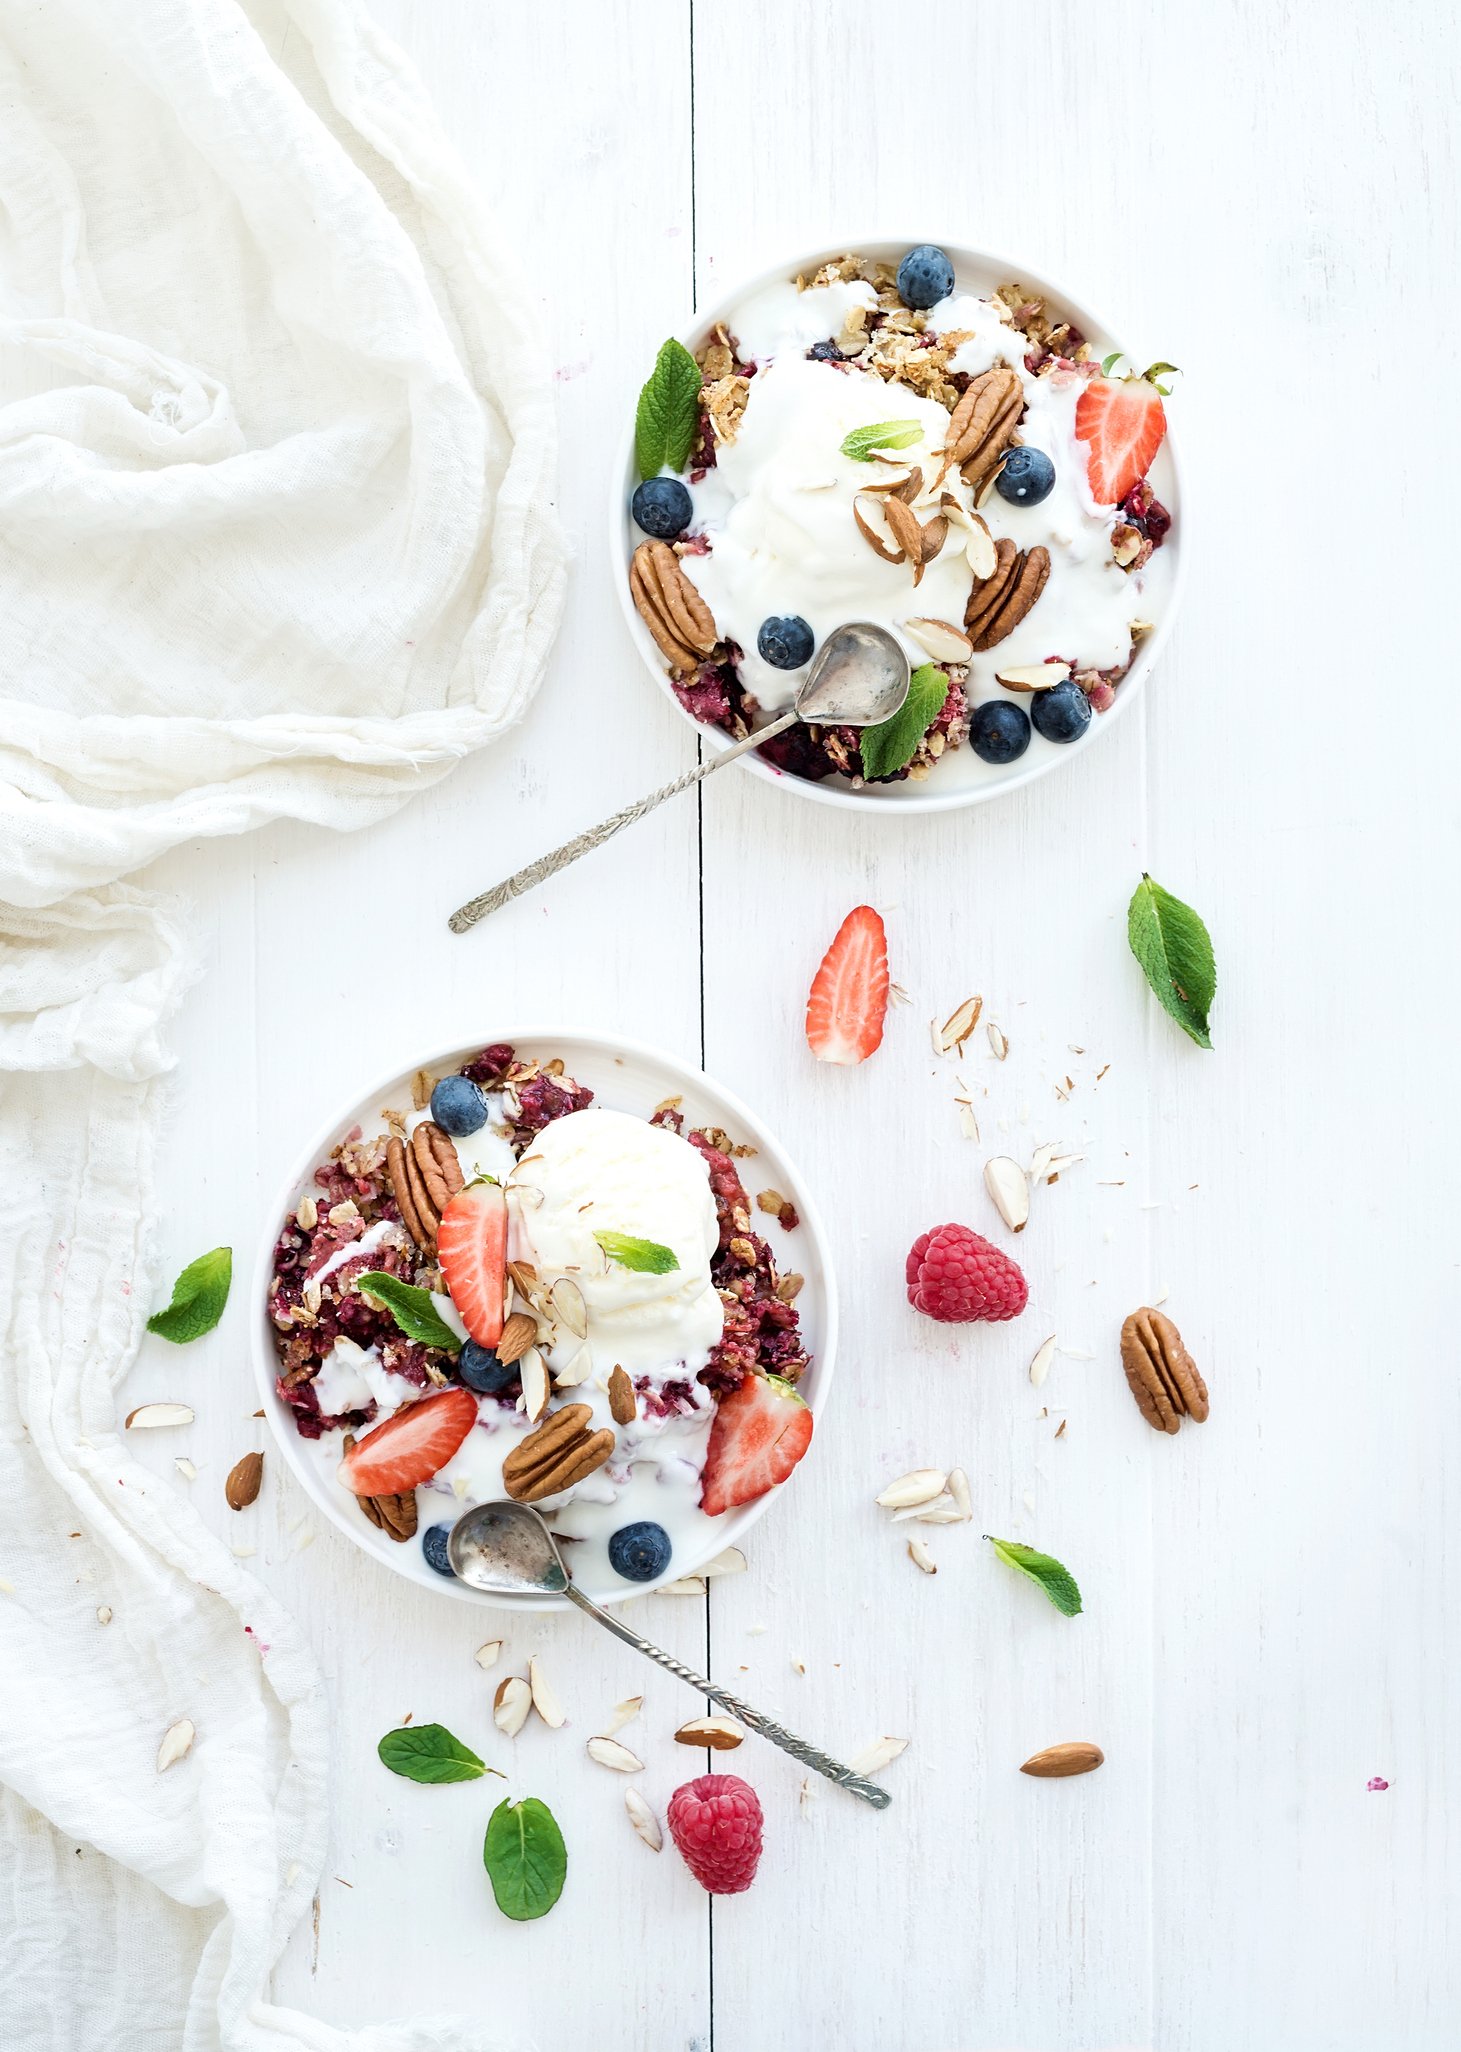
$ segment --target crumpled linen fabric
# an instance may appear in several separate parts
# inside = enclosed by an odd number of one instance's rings
[[[555,519],[552,405],[515,275],[409,69],[348,0],[39,0],[0,9],[0,1349],[0,2041],[21,2052],[495,2052],[498,2032],[441,2019],[343,2030],[270,2004],[270,1970],[313,1894],[327,1844],[328,1719],[319,1670],[294,1624],[175,1492],[138,1466],[117,1433],[117,1394],[158,1287],[150,1256],[150,1193],[170,1020],[196,970],[186,911],[122,880],[172,846],[289,816],[345,829],[370,823],[514,724],[536,687],[561,610],[565,556]],[[181,1715],[198,1727],[187,1758],[158,1773],[161,1734]]]

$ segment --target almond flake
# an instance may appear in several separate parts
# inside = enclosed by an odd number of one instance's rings
[[[637,1789],[631,1787],[624,1790],[625,1807],[635,1833],[653,1852],[660,1852],[663,1844],[662,1830],[649,1804]]]
[[[1031,1162],[1029,1174],[1031,1180],[1038,1181],[1044,1177],[1051,1161],[1055,1158],[1056,1149],[1053,1143],[1044,1143],[1036,1151]]]
[[[487,1641],[477,1649],[473,1657],[477,1665],[484,1670],[490,1670],[500,1659],[505,1641],[499,1639]]]
[[[637,1772],[643,1770],[643,1762],[617,1739],[603,1736],[589,1738],[585,1747],[589,1756],[599,1764],[618,1772]]]
[[[1057,1349],[1058,1335],[1052,1335],[1041,1344],[1031,1362],[1029,1370],[1029,1380],[1034,1387],[1041,1387],[1045,1381]]]
[[[679,1597],[695,1597],[704,1595],[706,1586],[705,1581],[697,1576],[688,1576],[661,1585],[654,1593]]]
[[[110,1605],[103,1605],[97,1608],[96,1615],[98,1623],[104,1626],[111,1622],[114,1614]]]
[[[520,1369],[524,1407],[530,1420],[535,1422],[541,1418],[547,1407],[551,1387],[548,1372],[539,1349],[530,1347],[522,1358]]]
[[[734,1749],[742,1744],[746,1735],[743,1727],[727,1716],[705,1716],[689,1720],[680,1726],[674,1733],[675,1741],[683,1745],[707,1747],[716,1751]]]
[[[865,1777],[873,1775],[896,1760],[908,1747],[909,1739],[888,1736],[884,1736],[868,1746],[848,1763],[852,1771]]]
[[[1047,1165],[1047,1176],[1051,1178],[1083,1162],[1085,1157],[1079,1154],[1053,1156]]]
[[[190,1482],[196,1479],[198,1471],[196,1467],[188,1457],[174,1457],[174,1465],[178,1472],[185,1480]]]
[[[124,1429],[151,1429],[189,1425],[194,1422],[195,1412],[183,1403],[159,1401],[142,1405],[129,1413],[124,1422]]]
[[[700,1572],[702,1577],[711,1577],[744,1572],[748,1565],[745,1554],[738,1548],[730,1546],[705,1565]]]
[[[641,1694],[622,1700],[615,1706],[603,1736],[612,1737],[640,1714],[644,1699]]]
[[[888,1485],[874,1500],[880,1507],[897,1511],[930,1503],[944,1492],[948,1480],[944,1471],[927,1468],[909,1472]]]
[[[982,996],[976,996],[964,1001],[949,1017],[937,1031],[935,1038],[936,1049],[941,1055],[955,1050],[962,1056],[964,1044],[970,1036],[978,1022],[982,1008]]]
[[[173,1723],[164,1734],[156,1759],[156,1769],[158,1773],[164,1772],[188,1753],[195,1739],[195,1726],[189,1718],[182,1718]]]
[[[1021,693],[1031,693],[1052,688],[1068,679],[1072,669],[1068,662],[1052,661],[1036,665],[1020,666],[996,671],[996,681],[1006,688]]]
[[[964,1137],[977,1143],[980,1135],[971,1089],[966,1079],[961,1076],[957,1078],[959,1088],[955,1094],[954,1102],[959,1112],[961,1128]]]
[[[971,638],[959,628],[942,619],[920,616],[903,622],[904,631],[937,663],[966,664],[972,659],[973,649]]]
[[[514,1675],[500,1683],[495,1693],[493,1715],[496,1726],[507,1737],[514,1738],[522,1731],[532,1707],[532,1693],[527,1680]]]
[[[923,1541],[917,1538],[910,1538],[907,1545],[908,1556],[923,1573],[933,1576],[937,1571],[936,1565]]]
[[[948,1483],[948,1492],[959,1509],[963,1520],[968,1521],[972,1519],[972,1501],[969,1482],[965,1472],[961,1467],[949,1472]]]
[[[1007,1037],[998,1025],[991,1021],[986,1028],[991,1049],[996,1059],[1003,1061],[1007,1058],[1009,1044]]]
[[[985,1186],[1003,1222],[1011,1232],[1018,1233],[1024,1229],[1029,1217],[1029,1185],[1024,1173],[1013,1160],[1007,1157],[992,1157],[985,1163],[984,1174]]]
[[[581,1340],[586,1339],[588,1331],[586,1307],[580,1286],[570,1278],[565,1276],[555,1280],[547,1296],[552,1316],[575,1337]]]
[[[580,1386],[591,1375],[593,1366],[593,1358],[590,1346],[585,1342],[579,1346],[572,1357],[566,1365],[553,1371],[553,1385],[560,1389]]]
[[[952,1496],[946,1491],[927,1505],[914,1507],[897,1512],[892,1519],[894,1523],[911,1521],[934,1524],[942,1524],[964,1521]]]
[[[537,1657],[533,1655],[528,1662],[528,1683],[533,1706],[542,1720],[553,1729],[561,1728],[566,1721],[566,1715],[550,1685]]]

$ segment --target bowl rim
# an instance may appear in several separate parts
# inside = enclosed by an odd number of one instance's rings
[[[274,1251],[284,1217],[340,1135],[350,1109],[388,1092],[415,1069],[433,1070],[473,1046],[576,1043],[610,1059],[624,1056],[659,1070],[669,1084],[699,1089],[716,1100],[716,1114],[744,1128],[746,1138],[775,1154],[816,1262],[823,1300],[822,1326],[811,1367],[819,1425],[834,1376],[840,1328],[835,1264],[821,1215],[802,1173],[773,1129],[734,1091],[651,1042],[579,1028],[523,1025],[513,1032],[455,1040],[422,1056],[416,1054],[369,1080],[346,1101],[346,1110],[317,1130],[271,1198],[251,1275],[250,1346],[253,1368],[268,1427],[286,1463],[313,1504],[365,1556],[417,1589],[483,1607],[515,1612],[562,1612],[571,1607],[564,1597],[496,1597],[439,1576],[428,1584],[376,1548],[326,1491],[276,1387],[277,1359],[267,1301]],[[594,1596],[602,1604],[613,1605],[655,1592],[663,1584],[696,1575],[720,1552],[737,1545],[795,1477],[736,1509],[723,1520],[714,1549],[650,1583]]]
[[[755,777],[811,801],[845,810],[898,816],[958,811],[994,801],[1045,777],[1087,751],[1073,748],[1038,758],[1016,774],[994,781],[897,797],[841,789],[830,779],[819,782],[780,771],[751,751],[737,760]],[[632,523],[626,510],[635,480],[633,406],[629,406],[612,467],[608,530],[619,608],[634,646],[662,693],[682,719],[718,754],[733,745],[730,735],[697,720],[676,699],[659,652],[633,605],[628,580]],[[1182,515],[1164,546],[1171,568],[1162,617],[1138,650],[1110,708],[1095,721],[1091,741],[1108,730],[1137,698],[1172,632],[1185,585],[1185,472],[1170,421],[1162,448],[1173,472],[1172,504]],[[931,237],[902,240],[877,235],[838,241],[785,259],[739,279],[673,334],[689,350],[742,298],[764,286],[790,278],[851,251],[888,261],[887,251],[905,252]],[[1111,350],[1120,347],[1110,326],[1080,300],[1030,266],[994,251],[945,239],[938,243],[959,272],[980,267],[1021,279],[1073,317],[1086,334],[1109,337]]]

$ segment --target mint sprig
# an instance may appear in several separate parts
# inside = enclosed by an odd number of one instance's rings
[[[1044,1591],[1052,1604],[1067,1618],[1080,1614],[1082,1607],[1080,1592],[1074,1579],[1061,1562],[1018,1542],[1002,1540],[985,1534],[999,1557],[1012,1567],[1037,1583]]]
[[[369,1271],[358,1276],[356,1287],[362,1293],[368,1295],[387,1310],[399,1328],[408,1338],[432,1348],[456,1353],[462,1345],[460,1337],[440,1316],[430,1292],[385,1272]]]
[[[433,1723],[412,1727],[402,1727],[386,1733],[378,1743],[378,1754],[384,1765],[396,1774],[419,1783],[436,1785],[477,1779],[488,1774],[499,1774],[499,1770],[488,1768],[482,1760],[442,1725]]]
[[[855,461],[871,462],[878,451],[904,449],[918,442],[922,434],[922,424],[916,420],[894,420],[864,426],[850,431],[840,445],[842,454]]]
[[[231,1247],[219,1247],[195,1259],[184,1268],[174,1284],[169,1304],[147,1320],[147,1330],[175,1344],[186,1344],[214,1330],[222,1316],[231,1287],[232,1259]]]
[[[1215,959],[1210,935],[1199,914],[1144,874],[1128,908],[1128,941],[1151,989],[1163,1007],[1200,1048],[1211,1049],[1209,1014],[1216,993]]]
[[[699,398],[702,382],[701,371],[692,354],[673,337],[661,346],[652,374],[643,387],[637,404],[635,428],[636,458],[641,479],[648,480],[664,470],[683,471],[695,441],[699,420]]]
[[[631,1271],[662,1275],[679,1269],[680,1264],[673,1250],[659,1243],[612,1231],[596,1231],[594,1237],[610,1261]]]
[[[562,1833],[550,1810],[541,1800],[528,1797],[515,1804],[505,1800],[492,1812],[485,1835],[483,1857],[498,1909],[514,1921],[532,1921],[548,1913],[560,1897],[566,1876],[567,1856]]]
[[[949,690],[949,679],[941,667],[927,663],[912,673],[907,699],[899,710],[884,721],[864,730],[859,744],[864,774],[869,779],[886,777],[910,762],[927,730],[943,709]]]

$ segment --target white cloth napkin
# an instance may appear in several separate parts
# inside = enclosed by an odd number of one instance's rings
[[[554,516],[552,406],[518,288],[407,67],[345,0],[36,0],[0,11],[0,1378],[0,2032],[7,2052],[487,2052],[497,2035],[446,2022],[337,2031],[266,2003],[269,1971],[315,1889],[326,1845],[327,1718],[320,1676],[301,1634],[176,1493],[141,1470],[117,1436],[115,1395],[157,1287],[148,1252],[152,1158],[169,1020],[193,971],[184,913],[119,881],[168,847],[289,815],[345,829],[376,819],[515,721],[535,687],[559,617],[565,560]],[[192,1751],[162,1774],[154,1764],[164,1730],[184,1716],[197,1726]]]

